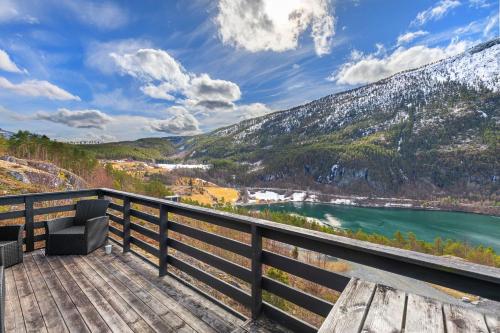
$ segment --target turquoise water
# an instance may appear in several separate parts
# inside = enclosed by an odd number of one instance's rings
[[[318,219],[329,225],[355,231],[360,230],[369,233],[376,233],[392,237],[397,230],[403,233],[414,232],[419,240],[432,241],[437,237],[462,241],[475,245],[491,246],[496,252],[500,254],[500,217],[468,213],[401,209],[367,208],[319,203],[304,203],[290,202],[288,203],[278,203],[266,205],[252,205],[247,208],[262,210],[266,209],[297,214]]]

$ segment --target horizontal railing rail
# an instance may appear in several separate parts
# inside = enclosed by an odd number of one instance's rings
[[[158,268],[160,276],[168,274],[182,282],[186,281],[167,268],[170,266],[194,278],[248,308],[253,319],[262,312],[292,329],[303,332],[315,332],[315,327],[264,301],[261,292],[266,291],[323,317],[329,313],[333,304],[323,299],[263,275],[263,265],[269,266],[330,289],[342,291],[349,281],[347,277],[273,252],[263,247],[263,239],[274,241],[368,266],[495,300],[500,302],[500,269],[384,246],[240,215],[109,189],[88,190],[0,197],[0,206],[25,204],[24,209],[0,213],[0,220],[19,218],[25,218],[25,234],[26,251],[32,251],[36,242],[44,241],[44,235],[34,235],[34,230],[44,226],[44,222],[33,222],[36,215],[73,211],[75,203],[34,209],[34,204],[39,202],[87,197],[108,197],[121,200],[122,204],[111,202],[108,215],[113,223],[110,227],[111,239],[119,244],[125,252],[131,251]],[[173,220],[173,214],[242,233],[249,242],[244,242]],[[170,232],[232,253],[251,263],[248,267],[238,264],[169,234]],[[236,278],[249,285],[248,289],[221,279],[203,269],[184,260],[182,256],[187,256]],[[223,303],[205,293],[207,297],[227,308]],[[142,211],[138,206],[147,206],[150,212]],[[157,260],[152,260],[146,256],[145,252]],[[151,215],[151,210],[158,212]],[[189,286],[200,291],[196,286]]]

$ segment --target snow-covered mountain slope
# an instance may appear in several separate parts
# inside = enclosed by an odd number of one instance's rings
[[[0,128],[0,136],[8,139],[9,138],[14,134],[14,133],[4,130]]]
[[[339,128],[354,121],[363,119],[375,113],[386,112],[391,112],[397,109],[402,113],[394,115],[395,121],[402,117],[407,117],[407,112],[400,106],[417,107],[412,103],[416,102],[420,105],[425,105],[426,99],[436,94],[442,93],[446,85],[464,86],[473,90],[478,91],[485,89],[496,93],[500,91],[500,39],[496,39],[477,46],[461,54],[421,68],[400,73],[378,82],[349,91],[328,96],[304,105],[256,119],[252,119],[214,132],[214,136],[229,136],[234,135],[237,140],[242,141],[261,131],[273,134],[296,132],[300,134],[305,133],[325,133]]]
[[[348,91],[328,96],[291,109],[244,121],[191,140],[192,158],[227,158],[238,162],[261,163],[260,171],[252,174],[251,180],[271,181],[284,180],[296,183],[299,174],[313,182],[337,186],[352,185],[351,179],[364,179],[370,188],[387,189],[418,181],[441,187],[472,182],[497,186],[498,178],[496,144],[499,139],[500,109],[500,37],[472,48],[456,56],[416,69],[396,74],[386,79]],[[460,160],[471,153],[470,161]]]

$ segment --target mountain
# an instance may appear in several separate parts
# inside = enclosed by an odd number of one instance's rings
[[[6,138],[7,139],[14,135],[14,133],[9,131],[4,130],[0,128],[0,137]]]
[[[183,141],[179,137],[175,137],[172,142],[170,138],[145,138],[134,141],[127,141],[107,143],[91,145],[79,145],[80,148],[93,154],[99,159],[123,159],[128,158],[138,160],[162,160],[176,152],[174,142],[179,142]]]
[[[500,39],[495,39],[470,49],[461,54],[420,68],[399,73],[386,79],[348,91],[327,96],[303,105],[246,121],[186,140],[190,158],[211,161],[225,160],[239,165],[240,169],[232,178],[242,185],[287,186],[305,186],[319,188],[325,191],[358,194],[390,194],[423,197],[452,194],[463,195],[498,196],[499,171],[500,73],[499,67],[500,51]]]

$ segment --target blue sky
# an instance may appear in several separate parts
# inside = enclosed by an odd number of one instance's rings
[[[248,0],[134,1],[0,0],[0,128],[14,131],[24,129],[62,140],[122,140],[143,137],[196,134],[260,115],[298,105],[317,98],[364,84],[459,53],[472,45],[499,36],[499,2],[494,0],[427,0],[411,1],[389,0]]]

